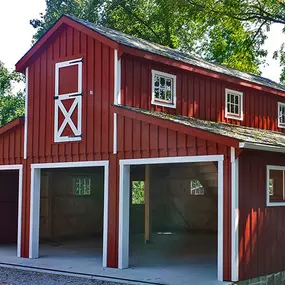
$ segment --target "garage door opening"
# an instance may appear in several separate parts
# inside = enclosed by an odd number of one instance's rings
[[[107,178],[107,165],[92,167],[87,164],[84,168],[84,163],[79,163],[81,167],[76,167],[77,163],[71,164],[75,166],[66,168],[64,164],[56,164],[51,166],[61,166],[52,168],[34,165],[32,170],[34,174],[32,181],[32,196],[35,202],[32,205],[31,218],[32,224],[30,235],[30,258],[41,258],[41,267],[60,268],[64,270],[78,271],[81,266],[95,268],[105,266],[106,262],[106,232],[105,225],[107,221],[106,212]],[[39,194],[36,188],[40,189]]]
[[[22,190],[21,191],[22,183],[22,165],[11,166],[2,166],[0,170],[0,227],[1,231],[0,238],[0,252],[2,256],[20,256],[20,247],[21,241],[20,237],[21,229],[21,218],[17,217],[21,209],[19,198],[19,196],[21,200]]]
[[[165,282],[173,284],[182,284],[195,280],[197,284],[215,284],[221,277],[221,264],[222,248],[221,244],[222,232],[218,217],[221,212],[220,206],[221,202],[222,176],[218,169],[223,164],[216,161],[205,161],[186,163],[136,164],[130,160],[120,164],[123,180],[120,191],[121,197],[121,204],[120,221],[120,239],[119,264],[120,268],[131,268],[140,272],[144,271],[144,278],[160,283]],[[128,226],[129,236],[123,230],[123,225]]]

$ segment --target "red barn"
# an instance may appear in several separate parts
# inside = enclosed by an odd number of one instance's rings
[[[284,271],[285,209],[285,134],[285,87],[267,79],[208,62],[196,57],[136,38],[68,16],[63,16],[55,24],[17,63],[16,70],[26,75],[26,117],[12,122],[0,129],[0,220],[0,244],[17,244],[17,258],[12,246],[0,246],[1,263],[24,264],[37,267],[158,283],[187,284],[192,280],[196,284],[207,284],[214,281],[237,281]],[[103,271],[101,267],[126,268],[133,266],[134,270]]]

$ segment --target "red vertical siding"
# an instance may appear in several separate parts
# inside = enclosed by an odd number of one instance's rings
[[[283,251],[285,235],[285,207],[266,207],[266,165],[284,165],[285,155],[282,154],[250,151],[244,151],[239,158],[239,201],[240,215],[239,238],[239,275],[240,279],[246,279],[258,276],[266,275],[275,272],[284,271],[284,253]]]
[[[122,104],[159,111],[174,113],[185,116],[191,116],[207,120],[218,121],[258,128],[265,128],[277,131],[284,131],[284,129],[278,129],[277,119],[278,113],[277,105],[278,101],[285,102],[283,97],[250,88],[244,87],[239,85],[186,71],[129,55],[122,56]],[[154,69],[177,75],[177,108],[175,109],[151,105],[151,70]],[[225,118],[225,89],[227,88],[239,91],[244,92],[244,120],[240,121]],[[143,83],[143,89],[136,88]],[[148,78],[145,77],[148,73]]]

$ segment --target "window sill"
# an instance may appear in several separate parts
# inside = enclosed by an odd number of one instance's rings
[[[225,118],[230,119],[236,120],[243,121],[243,116],[239,117],[234,115],[228,114],[227,115],[226,113]]]
[[[269,207],[276,207],[285,206],[285,201],[281,202],[267,202],[266,206]]]
[[[162,103],[164,102],[156,101],[152,100],[151,103],[153,105],[154,105],[170,108],[174,108],[175,110],[176,106],[176,103],[174,104]]]

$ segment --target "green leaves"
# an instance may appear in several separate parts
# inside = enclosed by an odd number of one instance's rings
[[[24,116],[24,106],[25,100],[23,91],[19,91],[15,94],[13,94],[13,90],[12,88],[14,83],[23,81],[23,77],[21,74],[14,72],[10,72],[4,65],[0,60],[0,127],[12,120],[20,116]]]
[[[189,52],[211,61],[229,66],[240,70],[258,74],[260,73],[259,67],[263,64],[267,53],[262,47],[266,38],[266,33],[273,22],[285,24],[285,5],[284,1],[267,0],[165,0],[46,0],[47,6],[46,12],[38,19],[30,20],[33,27],[37,29],[35,39],[39,38],[63,13],[74,15],[94,23],[99,24],[163,45]],[[276,53],[280,59],[285,57],[282,49]],[[281,59],[281,64],[285,67],[285,61]]]

